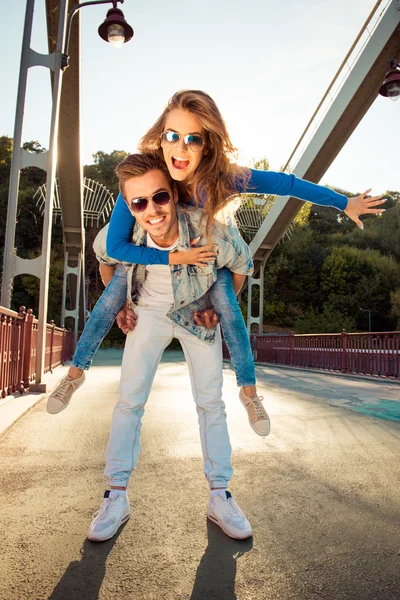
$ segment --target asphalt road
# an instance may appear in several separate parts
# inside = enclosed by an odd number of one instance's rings
[[[400,596],[400,423],[362,414],[353,407],[371,398],[395,402],[399,387],[263,367],[258,368],[259,381],[272,419],[272,433],[266,440],[255,435],[248,425],[243,407],[238,401],[233,372],[226,367],[224,392],[231,436],[235,472],[230,489],[252,524],[255,537],[243,542],[231,540],[206,519],[207,488],[203,475],[196,414],[185,364],[180,354],[169,355],[159,368],[144,418],[141,456],[130,487],[131,518],[116,538],[102,544],[90,543],[85,536],[93,513],[101,504],[104,487],[103,466],[112,408],[118,395],[120,352],[101,352],[84,385],[65,412],[55,416],[46,414],[43,400],[0,438],[1,527],[0,600],[234,600],[398,600]]]

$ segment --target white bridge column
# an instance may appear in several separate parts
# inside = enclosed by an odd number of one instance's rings
[[[35,0],[27,0],[17,100],[17,105],[12,154],[4,259],[1,304],[6,307],[10,307],[14,276],[24,273],[34,275],[40,279],[39,320],[36,372],[36,387],[38,392],[46,389],[41,383],[44,367],[50,260],[52,217],[57,153],[57,142],[61,87],[62,82],[61,57],[64,40],[67,15],[68,0],[59,0],[59,18],[56,53],[42,55],[30,48]],[[47,171],[46,188],[46,198],[44,216],[41,257],[31,260],[18,258],[14,247],[20,170],[29,166],[35,166]],[[53,71],[52,105],[50,131],[49,150],[41,154],[28,153],[22,149],[22,132],[26,94],[28,69],[35,66],[43,66]]]
[[[259,278],[248,277],[248,309],[247,328],[250,335],[251,333],[251,325],[255,322],[258,326],[258,333],[261,334],[263,333],[263,315],[264,293],[264,276],[266,261],[265,261],[260,264],[259,269]],[[252,294],[253,286],[257,285],[259,286],[259,317],[252,317]]]
[[[81,284],[83,281],[83,272],[84,262],[81,252],[78,256],[77,266],[71,266],[69,261],[68,252],[66,252],[65,255],[62,303],[61,326],[65,326],[65,320],[68,316],[74,319],[74,331],[75,347],[78,340],[78,328],[80,312],[80,300],[82,292],[82,287],[85,288]],[[74,307],[70,309],[66,308],[67,291],[68,287],[71,296],[71,303]],[[84,310],[86,306],[85,294],[82,299]],[[76,277],[75,285],[72,286],[71,277]],[[76,298],[72,298],[73,294]]]

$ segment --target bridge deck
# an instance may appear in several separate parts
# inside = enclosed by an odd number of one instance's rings
[[[115,540],[96,545],[85,539],[92,513],[99,508],[104,485],[102,472],[112,410],[117,398],[121,352],[101,352],[85,383],[64,413],[56,416],[47,415],[42,401],[0,439],[0,474],[3,500],[0,507],[4,550],[0,559],[0,597],[61,600],[132,598],[139,600],[293,600],[343,600],[351,598],[397,600],[400,583],[398,564],[400,430],[398,424],[346,410],[340,405],[343,399],[390,399],[398,387],[264,367],[258,369],[258,377],[272,420],[272,434],[264,440],[252,433],[237,397],[233,372],[226,366],[224,391],[233,450],[234,477],[230,488],[253,524],[254,540],[240,543],[229,539],[213,524],[205,522],[207,491],[203,475],[197,420],[186,367],[179,353],[160,365],[144,417],[141,457],[130,488],[132,517]]]

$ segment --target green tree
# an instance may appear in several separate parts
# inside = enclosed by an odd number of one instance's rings
[[[400,289],[395,290],[390,292],[391,310],[391,315],[395,320],[396,318],[396,330],[400,330]]]
[[[330,303],[334,309],[354,319],[358,329],[365,329],[365,313],[361,312],[360,308],[371,310],[374,331],[392,329],[394,325],[394,320],[391,314],[390,292],[400,287],[400,266],[392,257],[382,256],[377,250],[363,250],[347,246],[333,248],[332,252],[324,261],[321,274],[321,288],[325,295],[326,301]]]
[[[346,331],[351,332],[355,330],[355,323],[354,319],[337,310],[326,302],[323,306],[322,311],[316,311],[312,308],[308,309],[303,316],[296,320],[294,328],[296,333],[302,334],[311,333],[339,333],[345,329]]]
[[[119,189],[118,186],[118,181],[115,170],[118,165],[128,154],[127,152],[120,150],[115,150],[110,153],[106,153],[102,151],[99,151],[93,154],[94,164],[84,166],[84,176],[95,180],[105,185],[110,190],[115,198],[118,194]]]
[[[270,165],[269,160],[265,157],[263,157],[257,160],[253,160],[253,163],[252,168],[259,170],[269,171],[270,169]]]

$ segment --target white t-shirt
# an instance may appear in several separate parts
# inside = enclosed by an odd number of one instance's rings
[[[170,267],[167,265],[146,265],[146,274],[144,283],[139,285],[137,290],[138,296],[138,306],[142,305],[158,307],[163,306],[168,307],[174,303],[173,291]],[[159,247],[152,239],[148,232],[146,246],[153,248],[166,251],[171,251],[178,245],[179,237],[174,244],[169,247]]]

